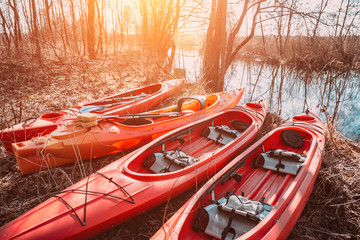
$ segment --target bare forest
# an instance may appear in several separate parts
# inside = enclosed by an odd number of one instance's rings
[[[175,104],[179,97],[221,91],[229,85],[230,79],[242,78],[233,74],[236,63],[245,62],[246,66],[257,65],[259,77],[264,66],[271,70],[268,78],[281,76],[287,72],[301,82],[304,92],[303,111],[310,103],[310,90],[314,92],[318,101],[315,105],[321,114],[326,133],[326,145],[321,168],[314,189],[302,214],[288,239],[360,239],[360,212],[358,207],[360,199],[360,137],[359,108],[360,91],[360,2],[356,0],[317,0],[311,1],[279,0],[140,0],[136,1],[110,0],[0,0],[0,130],[48,112],[54,112],[69,108],[79,103],[123,92],[157,82],[188,75],[190,70],[185,67],[188,53],[195,53],[199,60],[197,79],[187,80],[184,89],[160,104],[157,109]],[[83,166],[68,165],[27,175],[21,175],[14,156],[0,146],[0,226],[4,225],[64,189],[130,152],[119,153],[85,162]],[[195,188],[119,226],[113,228],[95,239],[149,239],[195,192],[204,182]],[[285,121],[280,117],[282,110],[279,99],[270,106],[268,115],[256,140]],[[269,87],[269,98],[282,99],[283,83],[282,77],[278,82],[273,80]],[[261,78],[257,77],[245,90],[252,100],[263,96],[253,96]],[[351,121],[352,139],[347,138],[340,129]]]

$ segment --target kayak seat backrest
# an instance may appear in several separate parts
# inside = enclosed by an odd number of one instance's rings
[[[233,140],[241,135],[241,133],[240,131],[229,128],[227,125],[219,125],[217,126],[208,126],[203,130],[202,135],[202,136],[215,141],[215,142],[223,145],[227,144]]]
[[[199,160],[184,152],[179,148],[174,151],[170,151],[158,152],[153,153],[148,157],[144,163],[144,167],[149,169],[153,172],[156,173],[163,173],[176,171],[191,165],[197,162]]]
[[[304,140],[301,134],[295,130],[289,129],[281,132],[281,140],[285,145],[293,148],[298,149],[302,148],[304,145]]]
[[[207,99],[205,96],[197,95],[199,96],[185,97],[178,100],[177,107],[176,111],[181,113],[183,105],[185,101],[190,100],[194,100],[196,101],[194,106],[193,109],[189,109],[192,110],[197,111],[205,109],[205,104]],[[186,104],[190,104],[192,103],[188,103]],[[199,105],[199,107],[196,106]]]
[[[215,104],[218,99],[220,99],[217,97],[219,96],[215,94],[211,94],[206,96],[205,104],[205,108],[207,108]]]
[[[254,161],[254,167],[260,167],[278,172],[294,175],[296,175],[300,169],[304,162],[307,156],[293,152],[284,150],[275,150],[273,149],[267,152],[261,153]]]
[[[250,125],[251,124],[242,121],[236,120],[232,122],[231,125],[234,128],[240,133],[243,133]]]
[[[120,122],[121,124],[131,126],[143,125],[152,124],[153,122],[152,120],[145,118],[128,118]]]
[[[234,239],[239,237],[255,227],[258,223],[266,217],[273,208],[273,206],[264,203],[260,201],[254,201],[242,196],[238,196],[232,193],[228,193],[226,197],[224,197],[213,203],[205,207],[196,218],[195,223],[193,227],[195,231],[200,231],[210,236],[221,239]]]

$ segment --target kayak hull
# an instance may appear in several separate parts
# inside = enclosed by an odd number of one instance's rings
[[[255,114],[253,110],[241,106],[218,113],[170,132],[125,156],[61,192],[11,222],[0,228],[0,239],[80,239],[93,237],[105,231],[112,226],[118,225],[143,212],[165,201],[178,195],[194,186],[199,182],[210,177],[240,152],[252,141],[262,124],[266,114],[267,102],[262,102],[263,109]],[[191,155],[197,159],[196,163],[175,171],[155,173],[144,165],[151,155],[157,152],[180,149],[184,152]],[[238,120],[248,123],[247,128],[225,145],[202,136],[202,132],[209,126],[223,124],[231,125],[234,120]]]
[[[124,93],[118,94],[92,101],[81,103],[81,104],[70,109],[59,112],[48,113],[44,114],[37,118],[30,118],[23,122],[2,130],[2,136],[1,140],[7,152],[11,153],[13,152],[11,144],[14,143],[29,140],[35,137],[46,135],[57,129],[59,125],[63,123],[64,120],[76,117],[80,112],[83,107],[95,106],[96,107],[107,105],[107,107],[101,110],[92,111],[93,113],[106,115],[119,114],[138,113],[146,111],[162,102],[165,99],[175,92],[180,90],[184,84],[185,79],[174,79],[140,88]],[[113,106],[108,106],[108,102],[115,105]],[[125,101],[115,99],[123,99],[128,99]],[[129,100],[129,96],[135,97]]]
[[[23,175],[28,173],[75,162],[99,157],[127,150],[131,150],[143,145],[153,140],[171,130],[228,108],[236,106],[243,94],[243,89],[233,91],[211,94],[206,97],[205,108],[199,111],[197,100],[182,105],[182,114],[177,117],[144,118],[145,122],[138,125],[128,125],[124,123],[124,119],[118,118],[98,120],[97,125],[90,127],[76,127],[72,120],[65,126],[60,127],[48,135],[27,141],[12,144],[14,154]],[[176,106],[166,108],[151,112],[149,113],[158,114],[170,114],[178,108]]]
[[[239,235],[235,235],[237,239],[286,239],[290,233],[305,206],[314,186],[320,167],[325,144],[323,127],[315,111],[311,110],[306,113],[295,117],[283,125],[267,134],[260,139],[232,161],[212,178],[170,218],[167,222],[151,239],[215,239],[214,229],[209,230],[210,222],[199,215],[203,208],[209,211],[209,202],[215,197],[215,201],[232,194],[245,197],[250,200],[262,202],[273,207],[266,217],[258,222],[251,223],[255,226],[241,234],[242,225],[234,225],[235,231],[239,231]],[[268,151],[272,148],[296,151],[304,156],[305,160],[299,171],[292,174],[280,172],[284,170],[269,170],[270,166],[262,167],[256,165],[259,154]],[[304,144],[301,148],[288,147],[282,138],[282,132],[289,130],[298,132],[304,139]],[[223,185],[218,182],[229,173],[235,171],[242,176],[241,182],[229,181]],[[246,161],[243,167],[238,168],[238,163]],[[223,228],[218,228],[218,233],[224,232]],[[241,216],[236,216],[232,219],[240,218],[245,219]],[[200,230],[196,226],[206,226]],[[216,214],[223,214],[220,209]],[[285,167],[288,163],[283,159]],[[246,221],[253,221],[252,219]]]

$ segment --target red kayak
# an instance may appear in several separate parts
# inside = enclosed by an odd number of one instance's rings
[[[79,114],[92,112],[93,113],[107,115],[137,113],[149,110],[151,108],[157,105],[172,94],[182,88],[184,84],[185,79],[174,79],[154,84],[123,93],[107,97],[93,101],[85,102],[70,109],[58,112],[47,113],[37,118],[29,118],[23,122],[2,130],[1,136],[1,140],[7,152],[12,152],[11,144],[15,142],[20,142],[32,139],[33,137],[45,135],[57,129],[60,124],[66,119],[75,117]]]
[[[125,156],[61,192],[9,223],[0,228],[0,239],[74,239],[91,238],[105,231],[111,227],[120,224],[141,213],[193,187],[199,182],[210,177],[232,159],[250,143],[262,125],[266,114],[267,106],[267,100],[255,103],[251,103],[218,113],[170,132]]]
[[[212,178],[154,235],[152,239],[257,239],[286,239],[297,221],[312,191],[320,166],[325,144],[323,127],[315,111],[309,110],[304,114],[294,117],[283,125],[264,136],[232,161]]]
[[[29,140],[12,144],[13,151],[22,174],[25,174],[49,168],[94,158],[137,148],[174,129],[229,108],[235,107],[240,100],[244,92],[244,88],[237,90],[216,93],[205,96],[197,96],[181,98],[176,105],[161,109],[139,114],[127,115],[108,115],[99,117],[95,114],[79,114],[75,120],[66,121],[54,131],[47,135]]]

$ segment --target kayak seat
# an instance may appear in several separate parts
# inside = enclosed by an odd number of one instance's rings
[[[152,153],[146,160],[143,165],[146,168],[150,169],[152,172],[157,173],[163,173],[176,171],[188,166],[189,166],[197,162],[199,160],[184,152],[179,148],[174,151],[170,151],[158,152]]]
[[[185,101],[190,100],[196,100],[200,105],[200,109],[193,109],[196,110],[201,110],[205,109],[205,103],[207,99],[205,96],[198,95],[190,97],[185,97],[178,100],[176,112],[180,112],[182,111],[182,107]]]
[[[239,237],[247,232],[257,225],[259,221],[263,220],[273,208],[273,206],[266,204],[261,201],[254,201],[242,196],[238,196],[233,193],[228,193],[227,196],[222,198],[217,201],[212,201],[213,203],[205,207],[196,218],[193,227],[194,231],[200,231],[210,236],[221,239],[234,239]]]
[[[305,161],[306,156],[291,151],[281,150],[277,150],[273,149],[267,152],[262,153],[255,159],[254,163],[254,167],[260,167],[271,170],[292,175],[296,175]]]
[[[128,118],[120,122],[120,124],[131,126],[143,125],[152,124],[153,122],[152,120],[145,118]]]
[[[233,121],[231,124],[231,126],[237,130],[238,132],[243,133],[250,125],[251,124],[242,121],[236,120],[237,121]]]
[[[281,139],[283,143],[287,146],[298,149],[302,148],[304,144],[304,140],[300,133],[295,130],[285,130],[281,132]]]
[[[227,144],[236,138],[241,135],[241,132],[237,131],[239,130],[234,130],[230,128],[226,125],[219,125],[217,126],[208,126],[203,130],[202,135],[202,136],[215,141],[215,142],[223,145]]]

